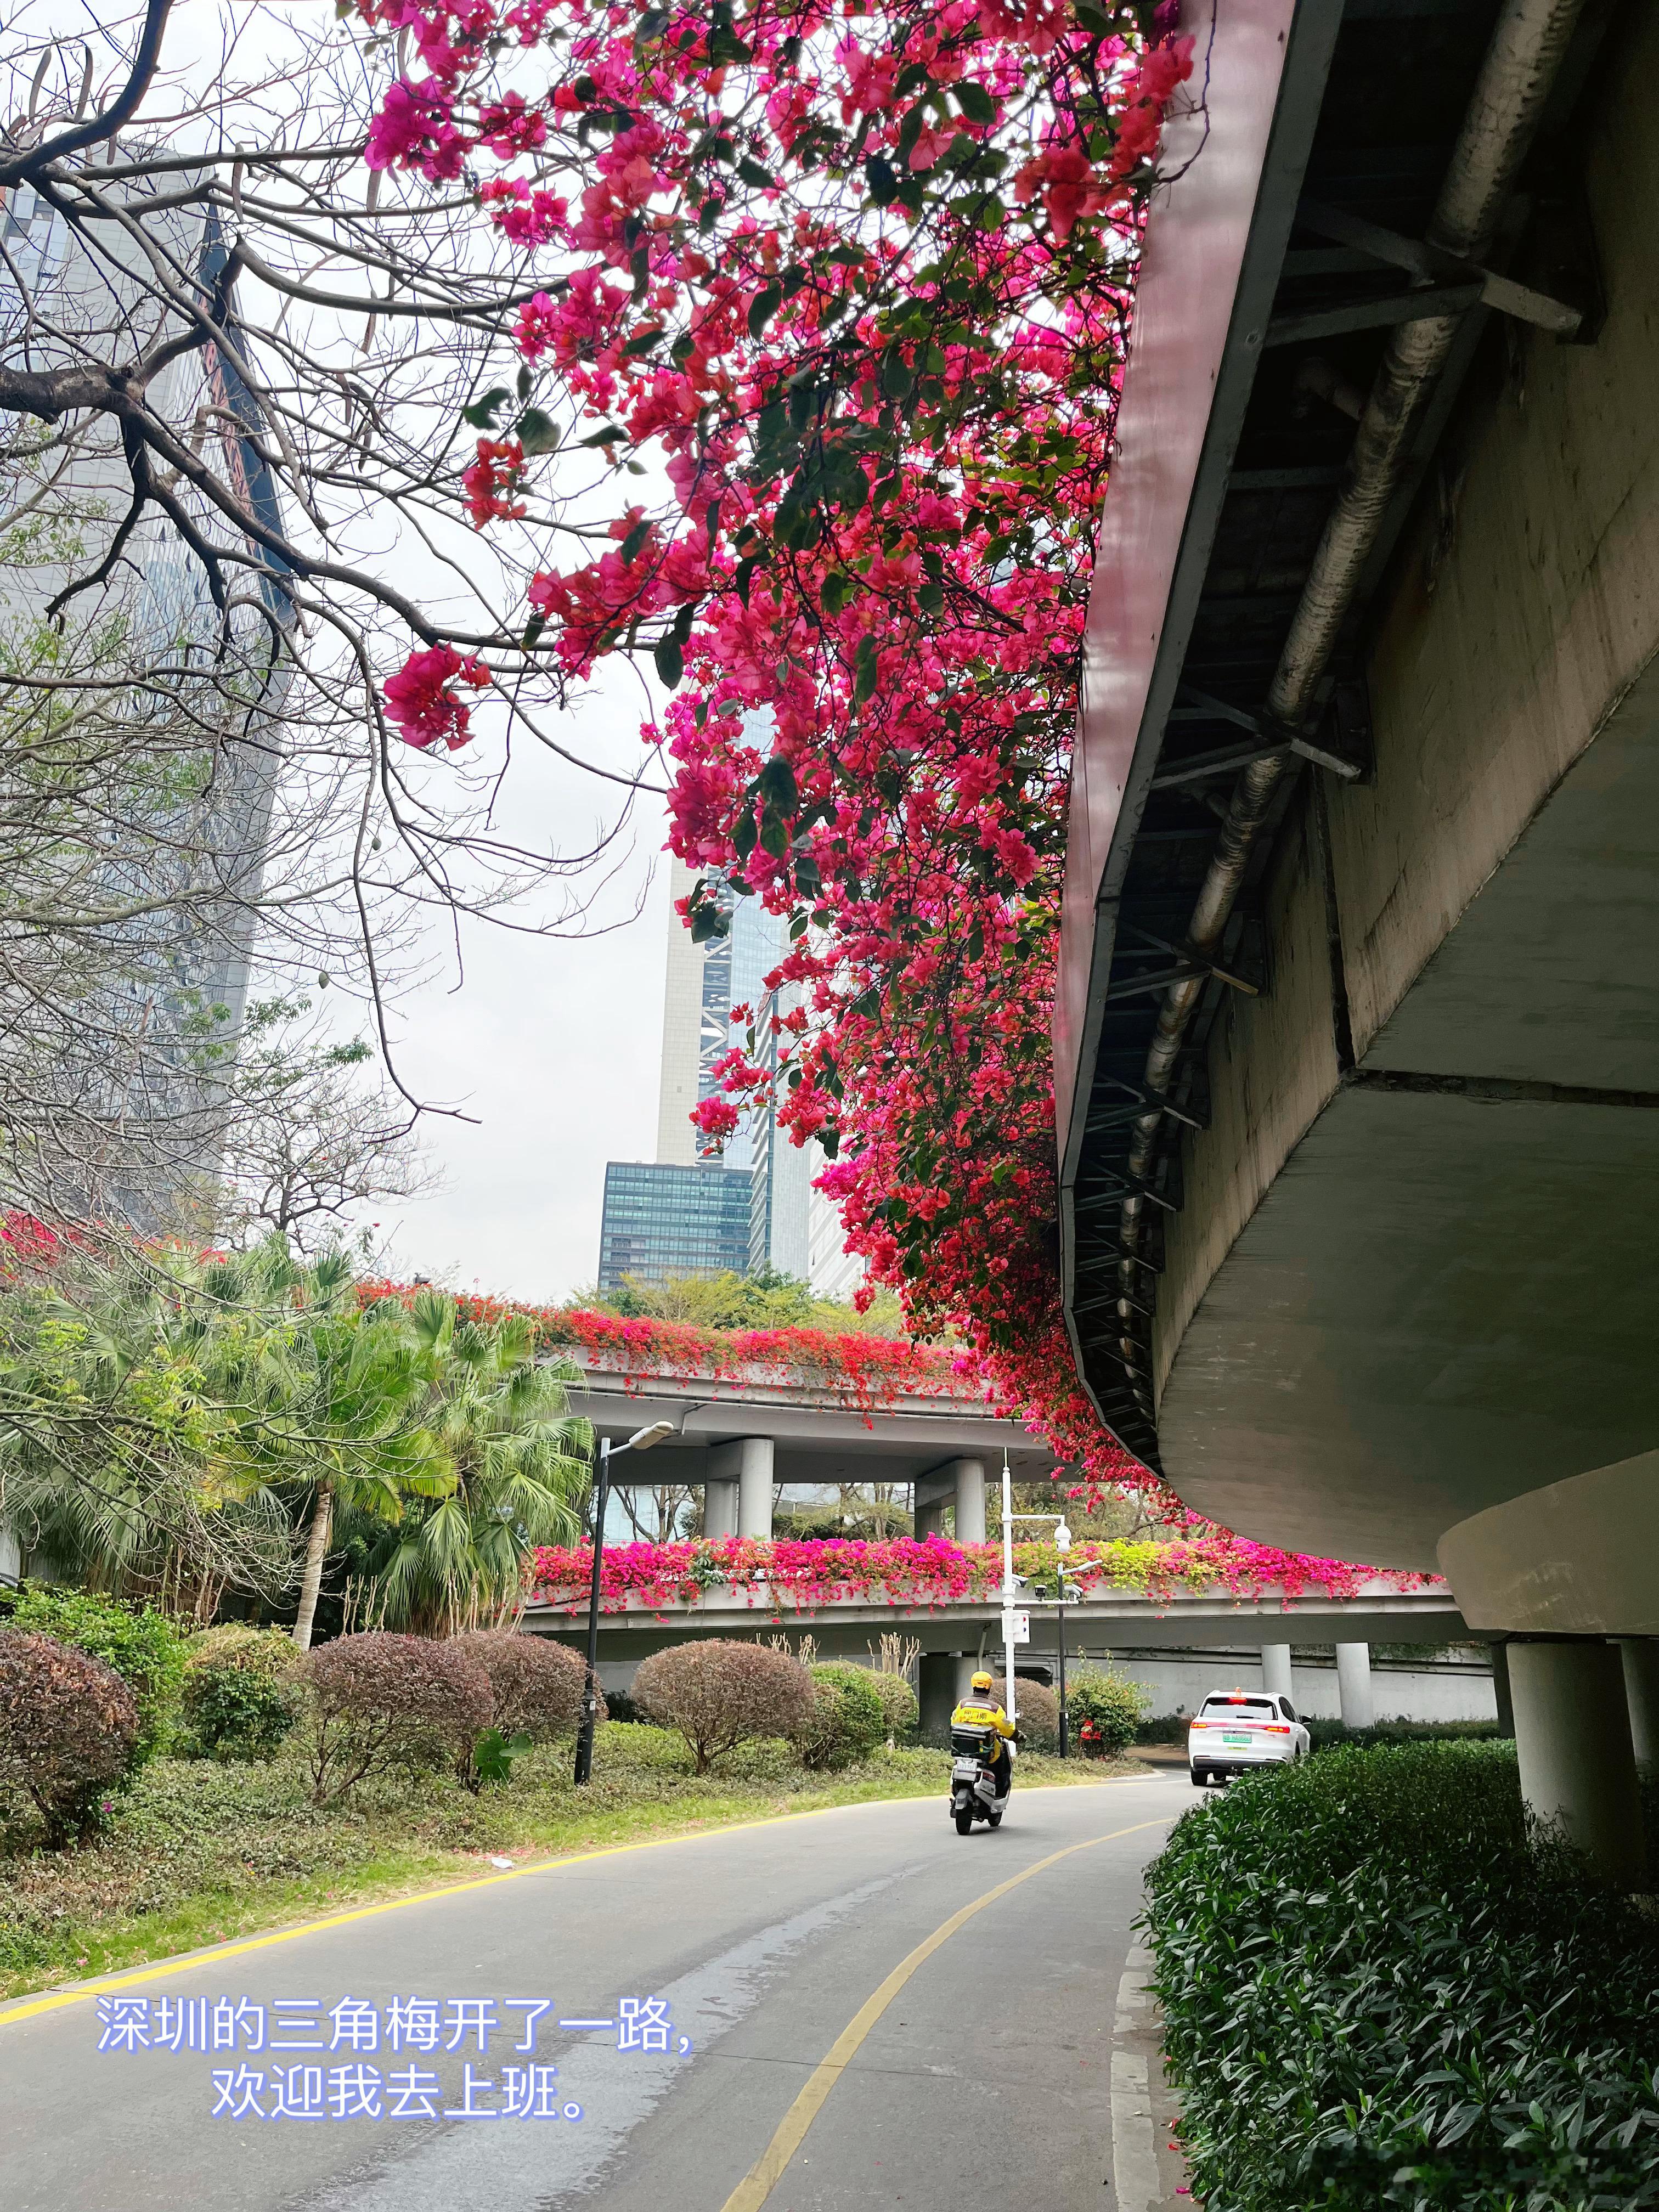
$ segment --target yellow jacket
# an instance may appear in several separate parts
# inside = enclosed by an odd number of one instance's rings
[[[990,1728],[1004,1739],[1015,1740],[1018,1733],[1015,1723],[1010,1721],[1000,1706],[971,1698],[958,1704],[951,1717],[951,1726]]]

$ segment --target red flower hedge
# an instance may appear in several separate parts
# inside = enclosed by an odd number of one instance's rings
[[[692,1601],[717,1584],[746,1595],[751,1605],[770,1610],[810,1611],[840,1599],[884,1600],[902,1607],[989,1600],[1000,1588],[1001,1553],[999,1543],[958,1546],[939,1535],[926,1539],[775,1540],[739,1538],[606,1547],[602,1566],[601,1610],[620,1613],[632,1599],[647,1610]],[[1065,1554],[1066,1576],[1087,1590],[1129,1589],[1158,1600],[1218,1585],[1242,1598],[1271,1589],[1295,1597],[1312,1587],[1342,1600],[1382,1571],[1276,1549],[1215,1534],[1176,1543],[1079,1543]],[[531,1571],[533,1595],[569,1612],[585,1611],[592,1569],[590,1547],[538,1549]],[[1015,1571],[1028,1578],[1054,1575],[1059,1556],[1051,1542],[1016,1545]],[[1431,1587],[1437,1577],[1390,1573],[1386,1578],[1397,1589]]]
[[[927,1395],[981,1401],[985,1395],[969,1357],[939,1347],[854,1332],[842,1334],[801,1327],[728,1332],[652,1318],[624,1317],[592,1310],[529,1306],[478,1294],[459,1294],[457,1306],[470,1318],[486,1324],[510,1314],[526,1315],[533,1322],[539,1349],[580,1351],[605,1370],[645,1377],[816,1385],[867,1413],[905,1396]],[[414,1293],[407,1286],[380,1280],[359,1286],[365,1300],[391,1297],[408,1301]]]

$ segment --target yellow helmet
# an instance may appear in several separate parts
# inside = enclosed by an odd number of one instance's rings
[[[975,1673],[971,1678],[971,1688],[976,1692],[990,1692],[993,1687],[993,1677],[988,1671],[981,1669]]]

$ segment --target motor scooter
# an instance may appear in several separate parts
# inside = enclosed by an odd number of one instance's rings
[[[1007,1802],[1007,1792],[999,1796],[992,1764],[999,1741],[994,1730],[956,1723],[951,1729],[952,1771],[950,1808],[958,1834],[969,1834],[975,1820],[983,1820],[993,1830],[1000,1826]],[[1008,1745],[1010,1790],[1013,1746]]]

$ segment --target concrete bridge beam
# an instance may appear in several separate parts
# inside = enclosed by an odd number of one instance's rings
[[[1507,1646],[1521,1786],[1524,1803],[1541,1823],[1557,1829],[1610,1881],[1628,1890],[1641,1890],[1646,1880],[1641,1808],[1620,1646],[1596,1638],[1561,1638],[1549,1641],[1512,1640]]]

